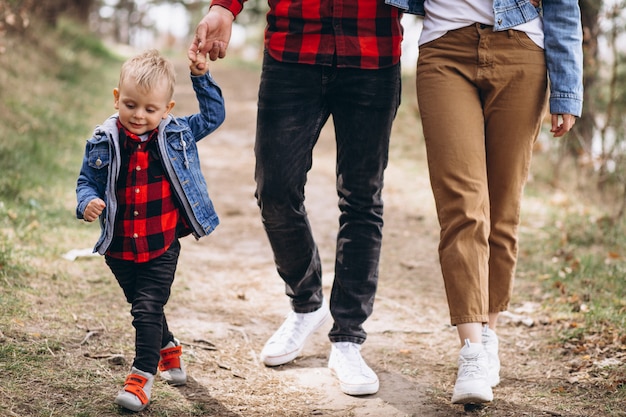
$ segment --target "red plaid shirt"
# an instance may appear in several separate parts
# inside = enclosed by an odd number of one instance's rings
[[[117,183],[117,193],[118,209],[114,229],[113,240],[107,252],[110,257],[142,263],[164,254],[177,237],[177,228],[186,224],[180,215],[175,196],[172,194],[170,184],[159,157],[156,138],[157,130],[151,132],[147,141],[142,142],[139,137],[123,128],[118,122],[121,159],[120,173]]]
[[[386,5],[383,0],[269,0],[270,10],[267,15],[267,25],[265,33],[265,46],[271,56],[276,60],[290,63],[332,65],[336,63],[337,67],[344,67],[366,69],[377,69],[391,66],[399,62],[401,50],[402,28],[400,23],[401,13],[398,8]],[[242,11],[244,0],[212,0],[212,5],[217,5],[227,8],[236,16]]]

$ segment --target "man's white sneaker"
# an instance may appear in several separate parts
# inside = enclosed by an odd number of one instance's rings
[[[260,357],[264,364],[268,366],[278,366],[290,362],[300,355],[305,343],[307,337],[324,324],[330,316],[330,313],[325,299],[322,305],[317,311],[309,313],[298,313],[291,311],[287,316],[285,321],[266,343],[261,352]]]
[[[457,404],[480,403],[489,402],[493,400],[493,393],[488,378],[488,357],[482,343],[471,343],[466,338],[465,343],[460,352],[458,363],[458,373],[452,396],[452,403]]]
[[[498,385],[500,381],[500,376],[499,343],[498,338],[495,332],[485,325],[482,334],[482,344],[484,347],[487,354],[489,366],[489,375],[488,375],[490,386],[494,387]]]
[[[339,381],[341,390],[346,394],[355,396],[362,395],[375,394],[379,388],[379,381],[377,376],[371,368],[364,361],[360,353],[361,345],[349,342],[337,342],[332,344],[328,366],[331,371]]]

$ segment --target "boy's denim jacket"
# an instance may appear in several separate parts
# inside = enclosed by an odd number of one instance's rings
[[[555,114],[571,114],[579,117],[582,111],[583,97],[583,73],[582,32],[580,11],[577,0],[542,0],[541,8],[536,8],[527,0],[494,0],[493,5],[495,20],[494,31],[501,31],[529,21],[542,14],[543,18],[546,61],[550,83],[550,113]],[[385,0],[386,4],[398,7],[407,13],[425,16],[424,0]]]
[[[175,118],[170,115],[160,123],[157,140],[159,155],[169,179],[174,193],[181,206],[181,212],[187,220],[196,239],[209,234],[220,223],[208,193],[206,183],[201,171],[198,151],[196,142],[202,139],[221,125],[225,117],[224,103],[220,89],[208,73],[203,76],[191,76],[192,83],[199,104],[200,112],[189,116]],[[77,182],[77,198],[76,217],[81,219],[88,203],[95,198],[100,198],[106,202],[106,208],[100,217],[101,234],[93,250],[103,255],[111,243],[118,206],[116,196],[117,180],[120,173],[120,157],[119,134],[117,126],[118,114],[114,114],[95,129],[93,135],[87,142],[81,170]]]

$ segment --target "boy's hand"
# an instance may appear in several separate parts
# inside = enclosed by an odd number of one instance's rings
[[[98,198],[95,198],[89,202],[83,214],[84,220],[88,222],[92,222],[98,218],[102,213],[106,205],[104,201]]]
[[[200,76],[205,74],[209,70],[209,66],[206,62],[206,55],[198,54],[195,62],[191,60],[189,62],[189,66],[191,73],[195,76]]]

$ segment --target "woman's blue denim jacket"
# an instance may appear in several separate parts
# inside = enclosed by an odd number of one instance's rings
[[[224,103],[220,89],[208,73],[203,76],[191,76],[192,84],[199,104],[200,112],[190,116],[174,118],[170,115],[160,123],[157,139],[159,154],[175,195],[194,235],[197,239],[210,233],[220,223],[208,193],[206,182],[201,172],[200,161],[196,142],[202,139],[221,125],[225,117]],[[106,208],[100,217],[101,233],[93,251],[104,255],[112,240],[117,209],[116,189],[120,168],[119,132],[117,126],[118,115],[114,114],[95,129],[93,135],[87,142],[81,170],[77,182],[77,200],[76,217],[81,219],[88,203],[95,198],[100,198],[106,202]]]
[[[550,113],[555,114],[571,114],[579,117],[582,111],[583,97],[583,71],[582,32],[580,11],[577,0],[542,0],[542,7],[536,8],[527,0],[494,0],[493,5],[495,20],[494,31],[501,31],[529,21],[542,14],[543,18],[546,61],[550,83]],[[397,7],[408,13],[424,16],[424,0],[385,0],[387,4]]]

